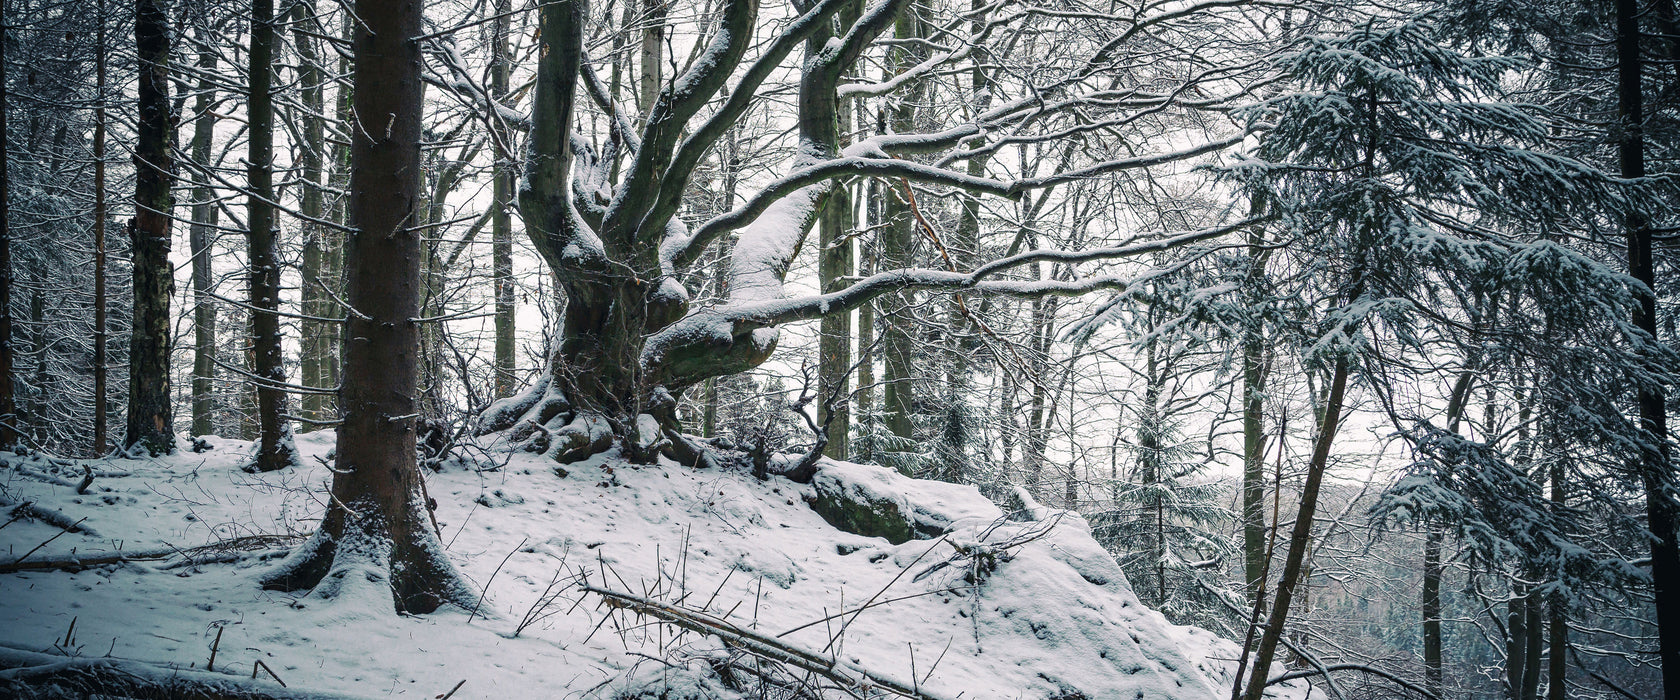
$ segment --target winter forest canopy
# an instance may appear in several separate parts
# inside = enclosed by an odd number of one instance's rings
[[[1680,365],[1675,351],[1680,33],[1673,0],[85,0],[0,0],[0,543],[0,696],[322,698],[384,695],[653,698],[1680,698],[1680,482],[1666,421]]]

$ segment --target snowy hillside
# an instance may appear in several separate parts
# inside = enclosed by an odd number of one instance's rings
[[[452,559],[488,593],[478,613],[450,610],[418,618],[258,589],[257,576],[278,557],[280,540],[252,536],[307,533],[325,495],[330,432],[300,436],[307,469],[255,476],[238,471],[249,444],[212,439],[213,449],[161,459],[91,462],[93,482],[78,496],[84,466],[11,456],[0,474],[2,564],[99,557],[120,550],[151,558],[74,570],[29,570],[0,574],[0,645],[16,649],[114,657],[203,670],[215,647],[215,670],[249,676],[258,660],[290,686],[372,697],[439,697],[464,680],[454,698],[729,697],[759,681],[708,664],[731,653],[715,636],[702,636],[638,613],[635,600],[701,616],[842,664],[837,677],[898,682],[934,698],[1200,699],[1228,696],[1235,645],[1199,629],[1176,626],[1140,604],[1112,558],[1093,541],[1082,518],[1035,507],[1011,519],[972,488],[912,480],[876,467],[825,462],[813,485],[670,465],[637,468],[601,457],[557,471],[553,463],[520,454],[493,472],[455,468],[427,477],[439,527]],[[52,510],[79,524],[75,534],[36,516]],[[219,542],[242,545],[180,556],[171,550]],[[612,606],[579,584],[624,594]],[[1303,685],[1274,687],[1281,697],[1305,697]]]

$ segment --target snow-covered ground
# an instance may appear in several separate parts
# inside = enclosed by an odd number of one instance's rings
[[[26,650],[126,658],[202,670],[216,645],[215,669],[249,675],[258,659],[291,686],[383,697],[435,698],[465,680],[454,698],[654,698],[667,685],[673,698],[733,697],[701,661],[722,651],[719,641],[602,605],[580,582],[699,609],[809,650],[947,698],[1184,699],[1228,698],[1235,645],[1199,629],[1174,625],[1139,603],[1112,558],[1094,542],[1080,517],[1039,509],[1011,520],[972,488],[912,480],[877,467],[826,463],[813,486],[774,477],[762,483],[743,471],[696,470],[676,465],[635,467],[600,456],[563,470],[529,455],[491,454],[510,461],[494,472],[455,468],[427,477],[449,556],[488,593],[477,615],[451,609],[418,618],[260,589],[255,581],[279,553],[259,548],[227,561],[183,566],[179,557],[62,571],[0,573],[0,645]],[[210,438],[213,449],[161,459],[90,461],[95,478],[86,496],[75,493],[84,468],[0,453],[0,523],[23,501],[58,511],[91,532],[71,534],[39,520],[20,519],[0,529],[0,563],[11,562],[58,534],[26,560],[188,547],[255,535],[307,533],[322,507],[332,433],[299,436],[307,467],[262,476],[242,473],[250,444]],[[899,544],[838,530],[810,507],[819,490],[892,504],[926,536]],[[1278,697],[1305,698],[1305,684],[1277,688]]]

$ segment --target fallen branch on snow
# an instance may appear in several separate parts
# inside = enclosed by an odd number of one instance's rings
[[[74,658],[28,651],[0,646],[0,695],[22,698],[81,697],[86,694],[142,700],[350,700],[356,696],[322,691],[300,690],[213,672],[173,669],[134,660],[114,658]]]
[[[15,518],[24,518],[38,520],[72,533],[78,533],[96,537],[98,533],[80,521],[72,518],[56,510],[37,505],[32,502],[24,502],[11,510],[10,514]]]
[[[741,649],[760,657],[820,675],[846,688],[861,690],[878,689],[916,700],[943,700],[942,696],[895,679],[846,664],[829,656],[804,649],[785,641],[740,627],[710,614],[631,594],[585,585],[581,590],[601,596],[609,607],[629,610],[666,621],[688,630],[719,638],[727,645]]]
[[[142,550],[63,555],[54,557],[23,560],[0,564],[0,574],[34,570],[81,569],[132,561],[157,561],[179,556],[180,560],[168,564],[169,568],[226,560],[224,555],[234,552],[245,552],[292,545],[301,540],[302,536],[284,535],[255,535],[230,539],[185,549],[167,547]]]

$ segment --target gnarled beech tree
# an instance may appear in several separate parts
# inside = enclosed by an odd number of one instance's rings
[[[1128,288],[1135,275],[1104,274],[1049,281],[1012,280],[1009,273],[1038,262],[1077,263],[1130,257],[1220,237],[1246,223],[1148,238],[1098,250],[1028,250],[975,262],[972,269],[886,269],[831,293],[786,297],[783,280],[839,180],[857,177],[885,178],[896,191],[906,184],[1008,198],[1082,178],[1190,160],[1236,144],[1240,134],[1186,143],[1180,114],[1220,110],[1245,95],[1249,64],[1241,60],[1206,71],[1140,81],[1129,71],[1146,51],[1174,51],[1162,38],[1242,3],[1213,1],[1140,10],[1151,14],[1097,18],[1035,3],[992,1],[932,26],[921,61],[876,84],[852,82],[900,13],[928,13],[910,0],[796,0],[790,20],[771,22],[761,17],[758,0],[725,0],[689,67],[664,84],[641,121],[630,118],[596,74],[584,46],[585,5],[579,0],[559,0],[540,4],[538,62],[525,168],[517,202],[529,236],[564,292],[563,324],[546,376],[524,393],[493,405],[479,420],[480,433],[511,429],[510,441],[567,462],[622,444],[626,457],[645,462],[661,451],[686,464],[703,460],[704,452],[679,431],[675,396],[709,378],[744,372],[766,361],[777,346],[778,325],[848,312],[889,291],[927,290],[1024,296],[1069,295]],[[765,102],[756,98],[791,55],[803,47],[793,122],[798,154],[789,169],[731,211],[692,225],[678,217],[683,194],[703,158],[729,128]],[[993,98],[957,123],[918,133],[884,133],[858,138],[842,149],[836,108],[841,96],[890,100],[919,81],[949,80],[982,56],[1002,55],[1021,39],[1033,43],[1038,71],[990,82]],[[1081,149],[1071,168],[1045,176],[1005,179],[970,174],[966,163],[1019,144]],[[679,279],[715,241],[736,234],[728,266],[727,298],[717,305],[694,309]],[[584,98],[606,116],[607,132],[594,142],[577,129]],[[1173,145],[1144,156],[1145,144],[1112,137],[1149,133]],[[1240,42],[1210,31],[1202,38],[1229,48]]]

